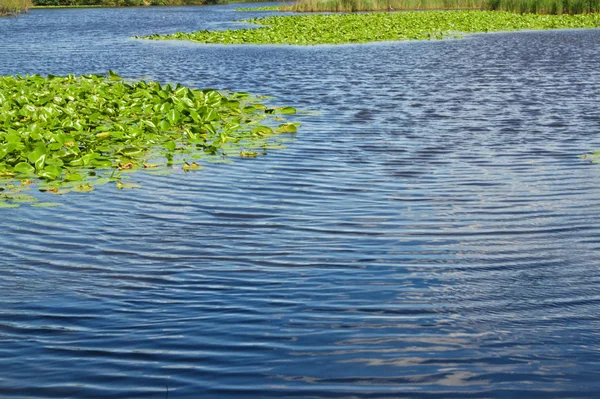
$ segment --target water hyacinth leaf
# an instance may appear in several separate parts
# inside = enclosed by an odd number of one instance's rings
[[[170,151],[175,151],[177,145],[174,141],[170,141],[163,144],[164,148],[165,148]]]
[[[189,113],[193,120],[197,123],[201,121],[201,118],[197,111],[192,109],[192,110],[189,111]]]
[[[40,171],[44,169],[46,158],[46,154],[43,154],[35,161],[34,166],[35,164],[35,169],[36,171]]]
[[[218,113],[213,109],[208,109],[205,113],[203,117],[203,121],[208,122],[210,122],[218,120],[220,117]]]
[[[21,162],[17,164],[16,164],[13,169],[14,172],[21,173],[27,175],[33,175],[35,172],[35,168],[28,163],[26,162]]]
[[[167,112],[167,118],[169,123],[174,126],[178,124],[179,121],[181,116],[179,112],[177,110],[173,109],[172,109]]]
[[[123,79],[116,73],[112,71],[109,71],[108,73],[110,81],[119,81]]]
[[[291,123],[285,123],[287,124],[282,124],[277,128],[277,132],[282,133],[295,133],[297,132],[297,128],[295,124]]]
[[[84,175],[83,175],[79,173],[67,173],[65,176],[65,181],[79,181],[84,180]]]
[[[29,153],[27,157],[30,163],[33,164],[37,163],[42,157],[45,158],[47,151],[45,145],[41,142],[33,151]]]
[[[20,143],[21,143],[21,139],[20,135],[19,135],[13,131],[6,134],[4,138],[6,143],[14,145],[13,146],[13,148],[17,148]]]
[[[96,152],[93,152],[86,154],[81,157],[81,162],[83,166],[88,166],[94,160],[100,157],[100,154]]]
[[[145,151],[144,150],[143,148],[133,147],[134,146],[129,146],[119,151],[119,153],[127,157],[132,158],[137,157],[143,155]]]
[[[38,176],[49,180],[54,180],[58,179],[61,175],[63,170],[59,167],[55,165],[48,165],[40,172],[38,172]]]
[[[270,135],[273,134],[273,129],[269,128],[271,127],[263,126],[259,126],[252,129],[252,133],[262,136],[266,135]]]
[[[158,125],[159,129],[163,131],[167,131],[169,130],[171,126],[170,123],[166,120],[161,120]]]
[[[294,114],[296,113],[296,109],[291,107],[284,107],[279,109],[279,113],[284,114]]]
[[[9,143],[3,143],[5,144],[0,144],[0,160],[2,160],[12,149],[10,148],[11,144]]]
[[[92,166],[96,168],[109,168],[112,166],[112,162],[108,159],[102,158],[97,158],[90,161],[90,166]]]

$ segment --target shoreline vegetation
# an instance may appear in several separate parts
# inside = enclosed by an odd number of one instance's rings
[[[354,12],[377,11],[405,11],[428,10],[470,10],[503,11],[518,13],[551,14],[579,14],[600,12],[600,0],[298,0],[289,8],[282,7],[280,11],[309,12]]]
[[[112,71],[106,76],[93,75],[75,76],[0,76],[0,207],[15,207],[22,203],[35,203],[37,198],[25,192],[35,188],[49,194],[64,194],[71,191],[82,192],[93,191],[95,186],[112,183],[119,189],[138,187],[125,182],[129,173],[144,169],[152,173],[167,173],[175,168],[188,172],[202,169],[203,162],[223,162],[228,157],[254,158],[276,148],[284,148],[281,133],[296,133],[298,123],[287,123],[283,116],[296,113],[295,109],[288,107],[268,107],[260,102],[264,99],[244,92],[224,93],[210,89],[203,90],[143,81],[125,81]]]
[[[26,13],[33,5],[31,0],[0,0],[0,16],[16,16],[21,13]]]
[[[517,13],[552,14],[573,14],[596,13],[600,12],[600,0],[298,0],[291,4],[284,4],[276,6],[251,7],[239,8],[237,11],[341,12],[398,11],[464,10],[505,11]],[[31,8],[80,8],[113,7],[159,6],[196,5],[211,5],[227,3],[231,0],[0,0],[0,16],[11,15],[17,15]],[[265,0],[240,0],[240,2],[256,2]]]
[[[205,5],[227,4],[232,1],[226,0],[0,0],[0,16],[18,15],[22,12],[26,12],[30,9],[76,8],[93,8],[126,7],[153,6],[182,6]],[[235,2],[251,3],[265,0],[236,0]]]
[[[365,43],[370,42],[416,40],[430,40],[452,38],[459,38],[466,34],[503,31],[596,28],[600,28],[600,14],[594,13],[573,15],[569,14],[553,15],[531,14],[522,14],[500,11],[418,11],[420,12],[320,14],[285,16],[274,16],[263,18],[255,18],[243,21],[263,25],[259,28],[218,31],[203,30],[190,33],[181,32],[165,35],[135,36],[139,39],[160,40],[184,40],[210,44],[276,44],[299,45],[338,44]]]
[[[125,7],[156,6],[180,6],[203,5],[213,5],[226,3],[226,1],[220,0],[84,0],[80,1],[64,0],[33,0],[35,5],[31,8],[38,9],[51,8],[102,8]]]

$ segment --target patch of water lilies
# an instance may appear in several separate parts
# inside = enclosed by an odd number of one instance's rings
[[[244,7],[236,8],[235,11],[247,12],[258,11],[291,11],[291,6],[263,6],[259,7]]]
[[[168,35],[151,35],[142,38],[156,40],[186,40],[214,44],[279,44],[302,45],[358,43],[384,41],[443,39],[449,37],[458,37],[462,34],[484,32],[581,28],[600,28],[600,14],[556,15],[522,14],[493,11],[424,11],[417,12],[379,13],[278,16],[251,19],[246,21],[264,26],[257,29],[245,29],[218,31],[203,30],[191,33],[176,33]]]
[[[46,193],[61,194],[71,191],[87,192],[102,184],[113,182],[117,188],[135,188],[124,179],[128,173],[141,169],[164,170],[176,167],[187,171],[202,169],[202,161],[220,160],[227,155],[253,157],[266,153],[266,149],[282,147],[277,138],[280,133],[295,133],[299,124],[285,122],[281,115],[296,113],[291,107],[273,108],[263,105],[260,98],[244,93],[222,93],[211,89],[199,90],[177,85],[162,85],[156,82],[136,81],[125,81],[112,71],[106,76],[93,75],[77,76],[0,76],[0,207],[14,207],[21,203],[34,203],[37,198],[26,193],[34,187]],[[53,205],[46,202],[35,205]]]

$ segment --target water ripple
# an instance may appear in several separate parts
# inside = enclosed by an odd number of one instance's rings
[[[272,101],[312,112],[292,117],[304,125],[295,137],[287,137],[286,149],[270,151],[266,157],[209,165],[198,174],[174,170],[167,176],[141,173],[131,176],[143,189],[118,191],[107,185],[90,195],[75,193],[58,198],[63,207],[2,210],[0,258],[0,396],[8,398],[138,398],[171,397],[426,398],[468,397],[589,398],[599,396],[600,300],[599,241],[600,178],[599,169],[579,156],[600,145],[600,70],[600,30],[582,30],[474,35],[461,40],[344,46],[217,46],[132,40],[133,35],[234,27],[233,19],[245,18],[233,5],[172,8],[37,10],[19,18],[0,19],[0,74],[104,72],[110,68],[129,78],[145,77],[200,87],[247,91],[276,97]],[[40,194],[42,200],[58,201],[49,194]]]

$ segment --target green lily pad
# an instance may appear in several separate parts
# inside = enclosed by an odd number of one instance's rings
[[[195,162],[187,163],[183,159],[213,158],[212,162],[222,162],[228,153],[234,155],[246,148],[261,145],[283,132],[264,124],[265,120],[275,120],[269,108],[247,93],[223,93],[210,89],[200,90],[179,85],[163,85],[156,82],[126,81],[110,70],[107,76],[92,75],[76,76],[0,76],[0,192],[4,193],[0,200],[4,204],[35,201],[35,197],[19,194],[31,185],[49,194],[64,194],[71,191],[89,192],[99,185],[115,181],[118,188],[137,188],[135,184],[122,183],[127,174],[153,168],[161,173],[171,169],[173,164],[181,165],[185,171],[198,171],[203,167]],[[291,113],[289,107],[279,107],[281,113]]]

